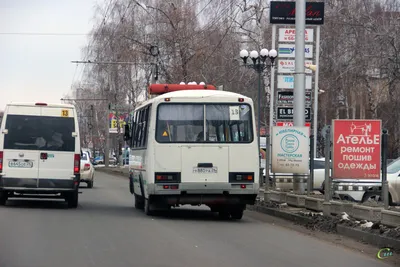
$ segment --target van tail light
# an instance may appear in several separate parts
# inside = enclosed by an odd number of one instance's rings
[[[180,183],[181,181],[181,177],[180,173],[155,173],[155,183]]]
[[[0,150],[0,174],[2,172],[3,166],[3,155],[4,155],[2,150],[1,152]]]
[[[86,163],[84,166],[84,170],[87,171],[85,170],[90,170],[90,164]]]
[[[80,154],[75,154],[74,157],[74,174],[79,174],[80,172]]]

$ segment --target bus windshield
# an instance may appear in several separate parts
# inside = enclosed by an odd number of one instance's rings
[[[158,106],[156,134],[156,141],[162,143],[202,143],[206,142],[229,143],[249,143],[253,141],[252,120],[252,113],[249,104],[236,104],[231,103],[227,104],[191,104],[163,103]]]

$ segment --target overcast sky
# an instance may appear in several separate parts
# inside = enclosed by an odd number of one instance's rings
[[[1,57],[0,62],[0,110],[4,109],[6,103],[19,101],[26,102],[36,101],[60,103],[60,98],[69,93],[75,72],[75,80],[79,79],[82,74],[82,65],[76,70],[76,65],[69,61],[83,59],[81,52],[83,47],[87,42],[87,36],[83,35],[63,36],[47,36],[18,34],[22,33],[72,33],[76,34],[87,33],[93,28],[94,9],[97,3],[105,7],[105,0],[0,0],[0,51]],[[17,34],[4,34],[6,33],[19,33]]]

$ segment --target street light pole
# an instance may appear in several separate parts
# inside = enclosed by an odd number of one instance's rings
[[[305,0],[296,0],[296,10],[295,25],[296,29],[295,44],[295,75],[294,102],[293,109],[294,127],[303,127],[305,124],[305,59],[305,22],[306,4]],[[305,184],[301,182],[301,178],[294,174],[293,185],[293,189],[294,193],[301,194],[305,194]]]
[[[240,56],[244,62],[244,66],[256,70],[258,74],[258,106],[257,111],[258,115],[257,124],[258,144],[259,164],[260,178],[259,176],[260,184],[260,188],[263,184],[263,170],[261,166],[261,157],[260,153],[261,137],[260,131],[261,133],[261,82],[263,71],[269,67],[273,68],[275,59],[277,56],[277,52],[274,48],[269,51],[266,49],[261,49],[260,53],[254,50],[249,53],[247,50],[240,50]],[[250,57],[253,63],[254,64],[247,64],[247,59]],[[265,63],[267,58],[269,58],[271,62],[271,66]]]

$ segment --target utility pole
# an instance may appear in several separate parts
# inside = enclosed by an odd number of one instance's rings
[[[294,122],[294,127],[303,127],[305,124],[305,56],[305,26],[306,0],[297,0],[296,2],[295,27],[296,34],[295,37],[295,75],[294,102],[293,114]],[[305,194],[305,184],[301,182],[301,177],[294,174],[293,185],[293,189],[294,193],[301,194]],[[306,156],[308,157],[308,153]]]
[[[92,105],[94,104],[90,105],[91,114],[90,116],[91,120],[90,125],[91,137],[92,145],[93,155],[92,154],[93,158],[95,154],[96,149],[95,151],[94,133],[94,129],[93,124],[94,126],[94,105]]]

